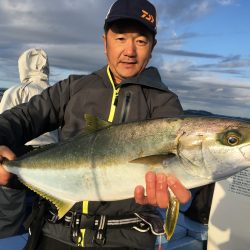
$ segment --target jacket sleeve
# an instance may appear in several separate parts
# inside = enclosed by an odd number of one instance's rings
[[[70,76],[69,78],[58,83],[53,86],[46,89],[39,95],[32,97],[29,102],[14,107],[4,112],[0,116],[0,145],[5,145],[9,147],[13,150],[21,146],[28,141],[42,134],[56,129],[62,125],[64,116],[64,111],[69,99],[71,89],[71,85],[74,80],[74,76]]]
[[[151,89],[148,93],[148,103],[151,115],[151,118],[172,117],[183,115],[183,109],[181,105],[177,95],[169,90],[164,91],[162,90],[155,89]]]

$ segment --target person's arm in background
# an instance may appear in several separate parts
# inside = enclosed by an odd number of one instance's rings
[[[69,99],[70,92],[70,88],[71,76],[69,78],[56,84],[49,88],[45,89],[42,93],[31,98],[29,102],[22,104],[16,106],[4,112],[0,116],[0,145],[4,145],[8,147],[13,151],[20,146],[42,134],[46,132],[54,130],[58,128],[61,124],[63,120],[64,116],[64,109]]]

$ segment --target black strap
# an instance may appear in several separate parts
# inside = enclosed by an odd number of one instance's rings
[[[108,228],[121,228],[128,227],[132,228],[133,226],[137,225],[142,222],[142,220],[136,216],[132,215],[129,216],[116,218],[106,216],[106,224]],[[92,230],[98,228],[98,227],[103,219],[102,219],[104,215],[97,216],[93,216],[85,214],[81,214],[81,228],[92,229]]]
[[[93,239],[93,244],[97,246],[101,246],[105,245],[106,241],[106,233],[107,229],[122,228],[134,229],[140,232],[146,232],[151,231],[153,234],[158,235],[164,234],[163,220],[158,214],[146,213],[144,212],[139,214],[135,213],[120,217],[112,217],[105,215],[94,215],[78,213],[70,210],[62,219],[58,220],[56,215],[57,214],[51,211],[45,213],[45,208],[40,206],[38,215],[35,216],[36,223],[31,222],[31,231],[32,233],[30,237],[27,245],[29,248],[26,247],[25,250],[31,250],[35,249],[36,244],[41,231],[42,226],[45,220],[53,224],[61,224],[69,228],[72,242],[78,244],[82,237],[81,233],[81,229],[89,229],[95,231],[95,235]],[[32,217],[31,221],[35,219]],[[37,225],[32,227],[33,224]]]
[[[26,231],[29,229],[32,223],[38,214],[41,202],[39,198],[38,197],[34,197],[33,201],[32,202],[32,208],[31,213],[26,219],[23,223],[23,225]]]
[[[28,217],[24,224],[25,228],[28,229],[29,229],[29,235],[27,243],[24,249],[25,250],[36,250],[38,241],[39,240],[43,225],[45,222],[46,205],[46,201],[42,200],[38,202],[34,202],[34,203],[31,215]]]

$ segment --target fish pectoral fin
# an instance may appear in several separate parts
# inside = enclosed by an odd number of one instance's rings
[[[166,211],[166,220],[164,228],[167,240],[169,241],[174,233],[178,218],[179,212],[179,202],[176,197],[172,196],[171,195],[169,202],[169,206]]]
[[[152,155],[138,158],[131,161],[130,162],[130,163],[134,163],[150,165],[160,165],[164,164],[164,162],[171,158],[175,157],[175,154],[170,153],[168,154]]]
[[[40,196],[46,199],[55,205],[58,211],[58,216],[60,220],[72,207],[75,203],[75,202],[67,200],[59,199],[52,195],[44,191],[43,191],[36,187],[32,185],[27,183],[23,180],[19,178],[20,181],[30,189],[36,193]]]

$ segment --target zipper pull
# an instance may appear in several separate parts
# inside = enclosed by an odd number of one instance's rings
[[[116,106],[117,106],[118,102],[118,98],[119,94],[117,91],[116,94],[115,99],[113,105]]]

